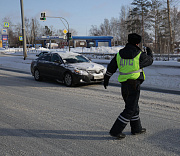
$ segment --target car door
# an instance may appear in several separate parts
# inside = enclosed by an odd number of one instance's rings
[[[45,76],[50,76],[51,74],[50,68],[51,58],[51,54],[47,54],[43,55],[43,56],[39,58],[38,64],[38,68],[41,74]]]
[[[63,61],[62,60],[60,56],[56,53],[54,53],[53,55],[52,53],[51,62],[51,71],[52,77],[56,78],[60,80],[64,79],[63,78],[63,74],[65,70]]]

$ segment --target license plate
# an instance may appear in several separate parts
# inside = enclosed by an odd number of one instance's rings
[[[94,74],[94,79],[103,79],[104,77],[102,73],[100,74]]]

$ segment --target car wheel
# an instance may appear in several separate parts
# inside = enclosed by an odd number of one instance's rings
[[[73,85],[73,79],[71,74],[69,73],[65,73],[64,77],[64,81],[65,85],[69,87]]]
[[[34,78],[37,82],[38,81],[42,80],[42,76],[41,78],[40,73],[38,69],[35,69],[34,74]]]

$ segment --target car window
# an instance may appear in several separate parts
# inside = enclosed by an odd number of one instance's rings
[[[79,63],[80,62],[89,62],[89,60],[88,59],[81,55],[77,55],[76,57]]]
[[[39,60],[50,61],[51,61],[51,55],[49,54],[45,54],[41,56],[40,55]]]
[[[81,55],[71,55],[64,59],[64,61],[65,59],[67,63],[78,63],[85,62],[89,62],[89,60],[83,56]]]
[[[60,59],[58,54],[53,54],[51,60],[53,62],[60,62]]]
[[[47,52],[42,52],[36,55],[38,57],[44,56],[42,55],[49,53]]]

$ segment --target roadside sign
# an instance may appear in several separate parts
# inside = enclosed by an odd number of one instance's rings
[[[63,37],[65,39],[67,39],[67,37],[65,33]]]
[[[61,43],[62,46],[67,46],[68,44],[68,42],[66,41],[64,41],[62,42]]]
[[[80,46],[84,46],[85,44],[85,42],[80,42]]]
[[[3,48],[4,48],[8,47],[8,35],[2,35],[2,40]]]
[[[65,28],[63,31],[64,35],[65,34],[68,32]]]
[[[7,29],[1,29],[1,33],[2,35],[6,35],[7,33]]]
[[[23,37],[21,36],[19,36],[19,41],[23,41]]]
[[[9,27],[9,22],[4,22],[4,27]]]
[[[6,42],[7,40],[8,42],[8,35],[2,35],[2,41]]]

